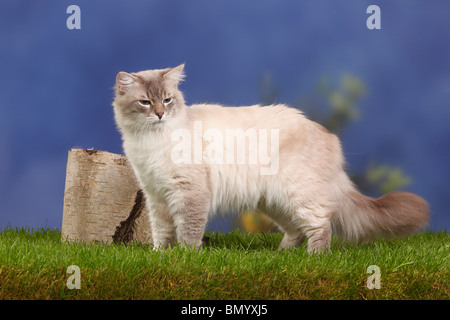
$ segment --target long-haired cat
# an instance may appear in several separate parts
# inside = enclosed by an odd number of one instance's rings
[[[146,196],[150,217],[154,248],[165,247],[175,240],[179,243],[198,248],[201,244],[208,217],[216,212],[241,212],[258,208],[267,214],[285,234],[279,248],[299,246],[307,239],[309,253],[329,248],[332,232],[346,240],[358,242],[379,237],[401,236],[420,230],[429,220],[428,203],[418,195],[399,191],[390,193],[376,199],[365,196],[358,192],[344,170],[344,159],[339,139],[320,125],[308,119],[298,110],[282,105],[237,107],[203,104],[187,106],[178,85],[184,78],[184,64],[174,68],[144,71],[133,73],[119,72],[116,78],[114,108],[116,123],[122,135],[124,150]]]

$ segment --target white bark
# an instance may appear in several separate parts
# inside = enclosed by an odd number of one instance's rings
[[[89,242],[95,241],[109,243],[114,242],[129,242],[134,241],[147,244],[151,244],[151,230],[144,198],[136,180],[134,173],[125,156],[97,150],[71,149],[68,155],[64,201],[62,229],[62,240]]]

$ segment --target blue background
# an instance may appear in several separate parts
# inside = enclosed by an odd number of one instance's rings
[[[279,89],[277,102],[292,104],[303,94],[308,94],[324,75],[337,83],[343,74],[352,74],[362,79],[369,93],[360,103],[360,120],[348,126],[341,136],[350,171],[364,171],[370,160],[401,168],[414,182],[405,189],[422,195],[430,202],[432,210],[431,230],[440,230],[450,227],[450,125],[450,1],[394,0],[387,1],[321,0],[292,1],[282,0],[237,0],[141,1],[95,0],[49,1],[2,0],[0,7],[0,226],[61,227],[67,152],[72,147],[92,148],[118,153],[122,153],[120,137],[115,127],[111,105],[115,75],[121,70],[130,72],[172,66],[185,62],[187,78],[182,87],[188,104],[199,102],[217,102],[230,105],[246,105],[260,102],[259,80],[268,72]],[[381,7],[381,30],[368,30],[366,8],[373,3]],[[68,30],[66,8],[73,3],[81,8],[81,30]]]

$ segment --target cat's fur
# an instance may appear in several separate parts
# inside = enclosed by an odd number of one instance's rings
[[[258,208],[267,214],[285,234],[279,248],[298,246],[308,238],[308,252],[314,252],[329,248],[332,232],[344,239],[357,242],[381,237],[402,236],[419,230],[427,224],[429,217],[427,201],[412,193],[397,191],[376,199],[365,196],[359,193],[344,171],[344,159],[339,139],[320,125],[307,119],[300,111],[283,105],[238,107],[228,107],[206,104],[186,106],[178,85],[184,76],[182,65],[175,68],[128,73],[120,72],[116,79],[114,109],[117,126],[122,134],[124,151],[130,161],[146,197],[149,209],[154,247],[167,246],[175,240],[180,243],[198,248],[201,244],[208,216],[217,212],[241,212]],[[217,163],[206,160],[206,153],[194,155],[194,146],[207,148],[208,141],[203,134],[209,129],[225,135],[228,129],[254,130],[258,132],[274,130],[278,131],[278,147],[277,164],[274,174],[262,174],[261,168],[269,164],[256,161]],[[185,162],[174,161],[174,156],[180,149],[180,143],[187,143],[185,151],[192,151]],[[174,132],[189,132],[192,142],[182,141]]]

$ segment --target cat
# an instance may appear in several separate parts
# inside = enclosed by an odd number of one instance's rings
[[[179,85],[185,78],[184,64],[174,68],[150,70],[135,73],[119,72],[116,78],[113,106],[116,124],[122,136],[124,151],[144,192],[149,212],[154,248],[159,249],[177,243],[199,249],[209,216],[221,212],[240,212],[259,209],[268,215],[284,233],[280,248],[300,246],[306,240],[309,253],[328,251],[332,234],[336,234],[344,240],[358,243],[381,237],[403,236],[418,231],[428,224],[429,216],[428,204],[423,198],[412,193],[400,191],[391,192],[377,199],[363,195],[358,191],[345,172],[345,163],[340,140],[321,125],[308,119],[299,110],[283,105],[235,107],[208,104],[186,105]]]

